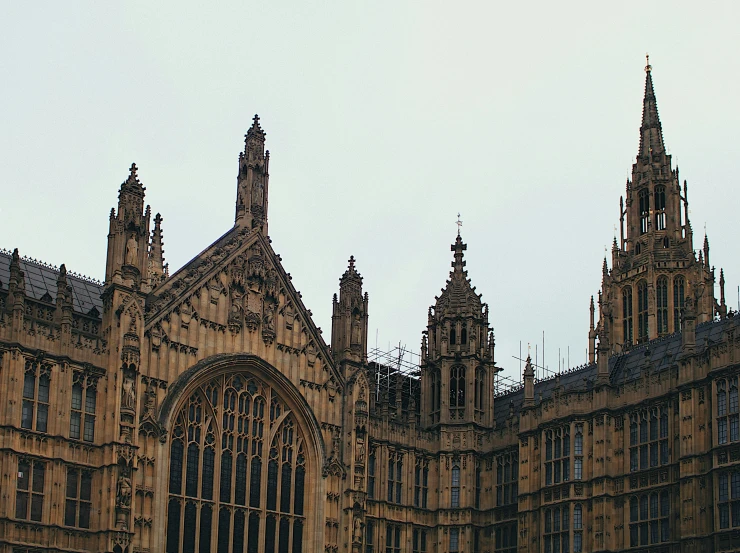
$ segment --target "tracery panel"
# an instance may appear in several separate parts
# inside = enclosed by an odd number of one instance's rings
[[[240,372],[217,377],[195,390],[175,417],[170,446],[169,492],[166,549],[167,553],[183,551],[242,553],[256,551],[259,543],[269,551],[299,553],[303,552],[304,505],[306,466],[304,439],[293,412],[274,389],[250,373]]]

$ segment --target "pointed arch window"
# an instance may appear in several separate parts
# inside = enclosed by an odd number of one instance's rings
[[[495,535],[495,549],[496,553],[516,553],[517,549],[517,542],[518,534],[517,530],[518,526],[516,519],[512,522],[508,522],[503,524],[496,525],[494,529]]]
[[[466,388],[465,373],[465,366],[457,365],[450,368],[450,390],[449,407],[451,419],[462,419],[465,415],[465,392]]]
[[[429,461],[422,457],[417,457],[415,463],[414,486],[414,506],[418,508],[427,508],[428,492]]]
[[[500,507],[517,503],[518,499],[518,452],[515,450],[497,456],[496,461],[497,466],[496,477],[496,506]]]
[[[31,360],[27,360],[25,366],[23,393],[21,427],[25,429],[33,429],[39,432],[47,432],[48,420],[50,387],[51,367]]]
[[[292,412],[273,389],[249,373],[238,373],[218,377],[194,392],[175,418],[170,447],[169,497],[166,527],[167,552],[209,552],[214,539],[220,550],[242,553],[258,552],[263,546],[277,553],[303,553],[303,541],[306,462],[303,438]]]
[[[545,443],[546,447],[545,464],[545,481],[546,485],[557,484],[561,482],[566,482],[570,480],[570,428],[568,425],[553,429],[549,429],[545,431]]]
[[[441,400],[441,379],[439,369],[432,369],[430,375],[430,385],[431,389],[430,406],[431,419],[432,424],[439,422],[440,418]]]
[[[474,401],[475,419],[479,422],[483,420],[485,405],[485,394],[484,392],[485,388],[486,372],[484,368],[478,366],[475,373],[474,396]]]
[[[639,410],[630,414],[630,471],[636,471],[669,464],[668,432],[668,407],[664,405]]]
[[[740,440],[740,411],[738,397],[738,377],[726,378],[716,380],[717,398],[717,440],[720,445]]]
[[[451,475],[451,508],[460,508],[460,467],[458,463],[455,463],[452,468]]]
[[[667,491],[659,492],[630,497],[630,547],[637,547],[669,541],[670,537],[669,527],[670,511],[670,498]]]
[[[648,232],[649,222],[649,203],[650,195],[647,189],[642,189],[639,194],[639,204],[640,226],[640,234],[644,234]]]
[[[94,440],[95,417],[97,394],[97,378],[93,377],[86,377],[83,372],[75,371],[73,374],[73,381],[71,402],[70,425],[70,438],[79,439],[90,442]]]
[[[581,553],[583,549],[583,512],[582,505],[579,503],[574,506],[573,515],[573,553]]]
[[[674,306],[674,331],[680,331],[682,328],[682,318],[685,305],[685,279],[681,276],[677,276],[674,280],[673,284]]]
[[[570,553],[569,543],[570,527],[569,518],[569,504],[545,509],[544,534],[544,553]]]
[[[666,229],[666,195],[664,186],[660,185],[655,187],[654,198],[655,220],[655,229],[659,231]]]
[[[640,343],[648,340],[648,289],[646,281],[642,281],[637,284],[638,300],[637,312],[638,322],[638,342]]]
[[[623,310],[623,327],[624,345],[632,345],[633,341],[633,311],[632,290],[631,286],[627,286],[622,290]]]
[[[658,277],[656,288],[657,316],[657,327],[658,335],[664,335],[668,333],[668,280],[665,276]]]
[[[460,340],[461,345],[466,345],[467,343],[468,335],[467,331],[467,327],[464,323],[462,326],[461,333],[461,342]]]

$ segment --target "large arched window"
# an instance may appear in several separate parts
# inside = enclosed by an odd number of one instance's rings
[[[630,500],[630,547],[646,546],[669,541],[670,537],[669,521],[670,517],[670,498],[667,490],[638,496],[633,496]]]
[[[233,553],[248,553],[260,551],[301,553],[305,526],[304,501],[306,466],[303,437],[292,412],[274,390],[251,374],[241,373],[217,377],[193,392],[174,420],[170,450],[169,498],[167,521],[166,552],[201,553],[215,551]]]
[[[657,281],[656,291],[657,309],[657,327],[658,335],[663,335],[668,333],[668,281],[666,277],[660,277]]]
[[[681,329],[683,312],[685,305],[685,279],[681,276],[677,276],[674,280],[673,284],[674,300],[674,331],[680,331]]]
[[[666,229],[666,215],[665,211],[666,207],[666,201],[665,186],[656,186],[654,194],[655,224],[655,230],[661,231]]]
[[[649,200],[650,196],[647,189],[642,189],[639,194],[640,225],[640,234],[644,234],[648,231],[649,221]]]
[[[633,312],[632,289],[630,286],[626,286],[622,291],[623,309],[623,333],[625,345],[631,345],[633,342]]]
[[[460,419],[464,418],[465,412],[465,366],[453,366],[450,370],[450,419]]]
[[[644,280],[637,284],[638,300],[637,312],[638,320],[638,342],[648,341],[648,291],[647,284]]]

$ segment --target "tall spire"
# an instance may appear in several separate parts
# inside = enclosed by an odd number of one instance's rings
[[[642,121],[640,132],[640,145],[638,153],[638,158],[650,158],[652,155],[664,153],[665,149],[663,140],[662,129],[658,113],[657,103],[652,78],[652,67],[649,62],[649,56],[646,56],[647,62],[645,69],[646,74]]]

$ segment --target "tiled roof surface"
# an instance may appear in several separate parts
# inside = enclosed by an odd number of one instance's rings
[[[624,354],[612,356],[609,361],[610,377],[611,385],[620,386],[638,379],[643,371],[648,370],[652,373],[660,372],[674,365],[681,350],[681,333],[674,333],[639,346]],[[722,333],[733,327],[740,327],[740,316],[702,323],[696,327],[696,347],[700,349],[710,344],[720,341]],[[560,375],[560,386],[567,391],[587,391],[593,388],[597,370],[596,364],[590,364]],[[517,414],[523,403],[523,388],[513,392],[496,397],[494,401],[494,415],[497,426],[505,425],[509,417],[510,405]],[[541,394],[543,399],[548,399],[552,394],[556,386],[556,379],[552,377],[535,383],[535,402],[538,402]]]
[[[25,258],[20,258],[20,268],[24,272],[26,293],[29,297],[40,301],[47,292],[52,302],[56,302],[57,290],[57,281],[59,273],[59,269]],[[103,306],[101,298],[102,283],[67,272],[67,281],[72,286],[73,300],[73,307],[76,312],[88,314],[94,307],[100,315],[103,311]],[[0,249],[0,287],[7,291],[10,275],[11,253]]]

